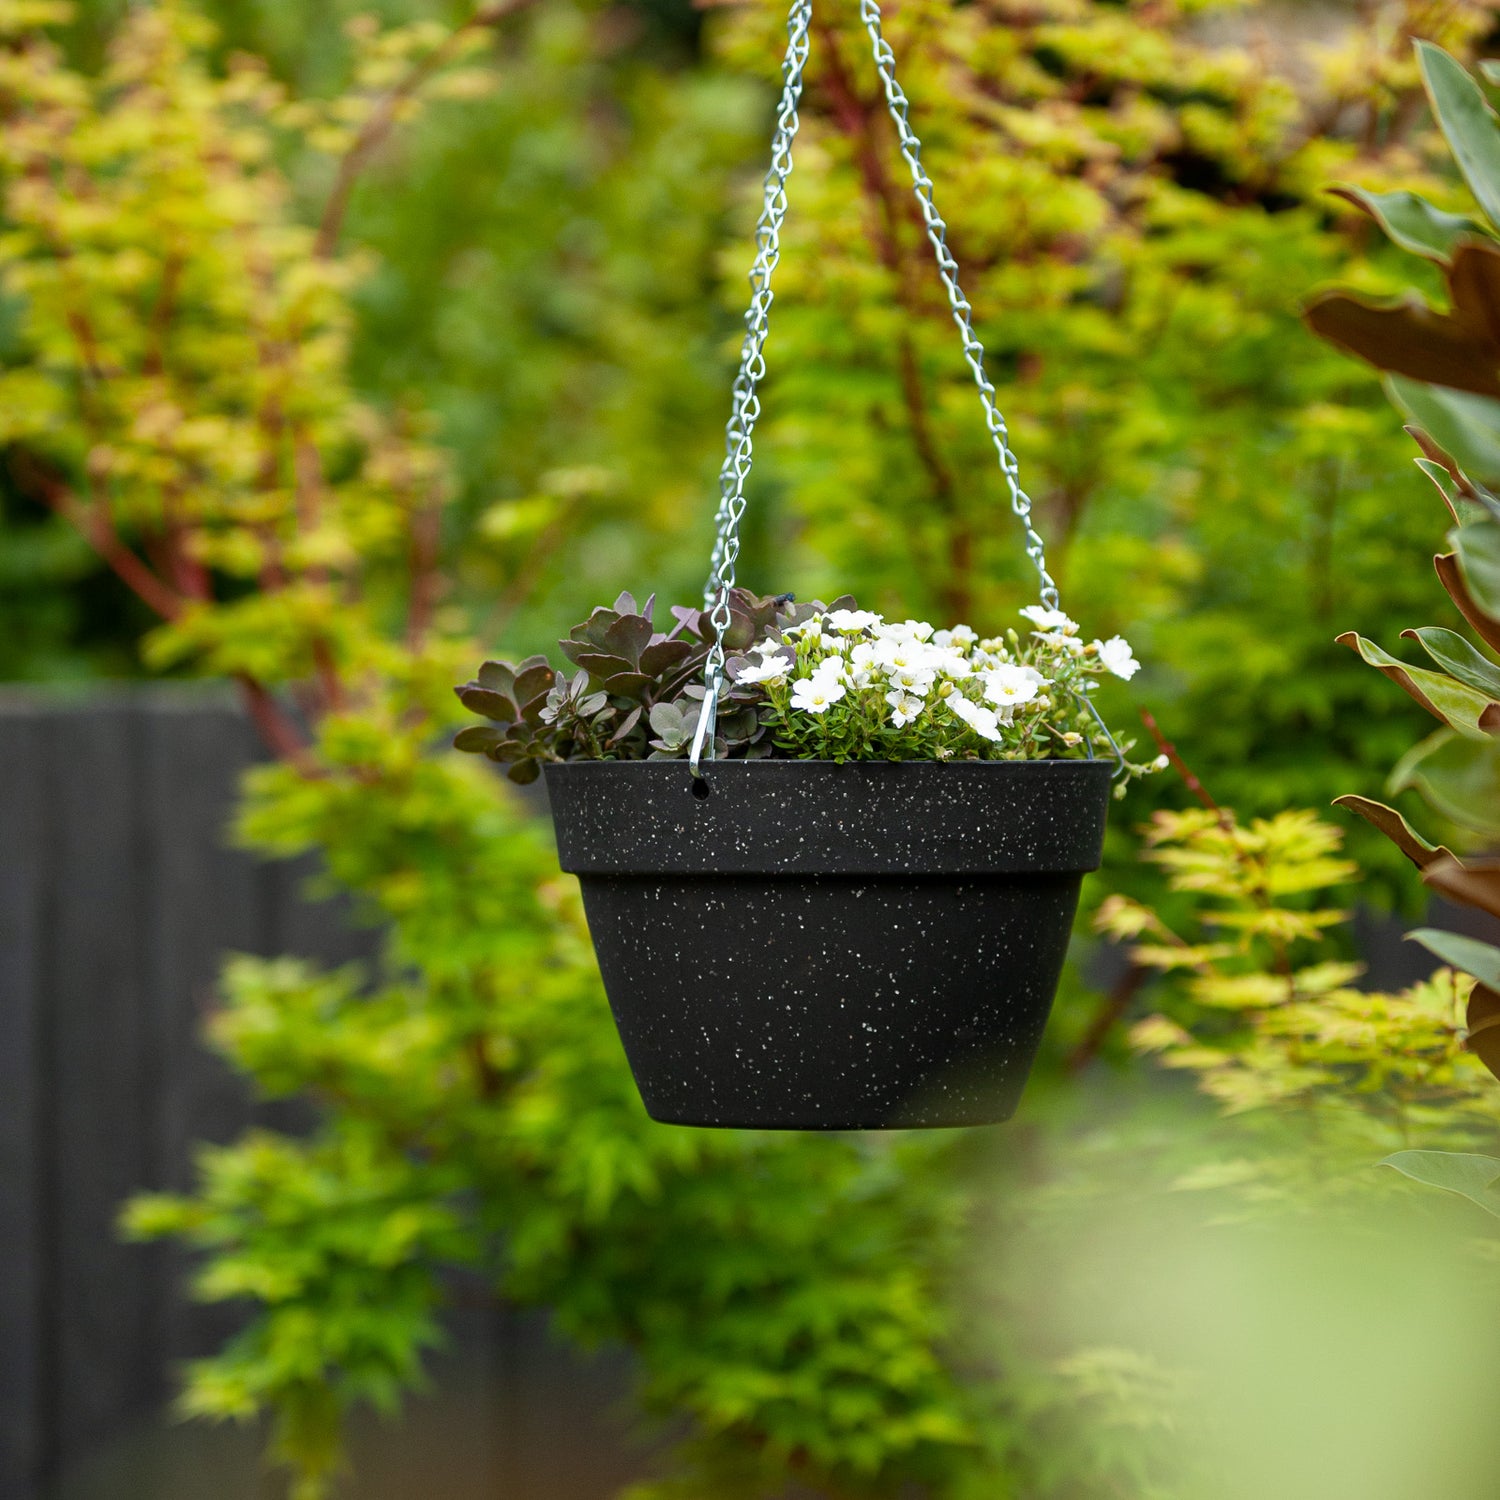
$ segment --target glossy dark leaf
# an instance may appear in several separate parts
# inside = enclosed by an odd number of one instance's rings
[[[632,669],[638,668],[641,654],[651,640],[653,632],[650,622],[637,614],[627,614],[619,617],[605,634],[604,647],[609,654],[624,658]]]
[[[511,663],[491,660],[485,662],[480,666],[477,676],[478,683],[485,688],[510,696],[513,689],[516,669]]]
[[[457,695],[466,708],[500,722],[509,722],[519,718],[519,709],[512,699],[501,693],[492,691],[474,684],[468,684],[455,689]]]
[[[541,773],[541,765],[536,759],[523,759],[512,764],[507,773],[509,779],[518,784],[524,785],[534,782]]]
[[[626,738],[636,727],[639,723],[644,711],[644,705],[638,705],[632,709],[614,732],[608,743],[613,746]]]
[[[661,639],[650,644],[640,653],[639,664],[641,671],[653,677],[660,677],[679,667],[694,655],[698,648],[691,642],[678,639]]]
[[[1310,301],[1302,313],[1308,327],[1322,338],[1379,369],[1424,382],[1500,398],[1500,362],[1496,349],[1477,336],[1471,327],[1448,315],[1435,311],[1413,294],[1401,301],[1380,306],[1342,292],[1328,292]]]
[[[503,732],[492,727],[475,725],[465,728],[456,734],[453,741],[454,748],[463,752],[485,754],[503,739]]]
[[[537,698],[544,697],[554,687],[556,675],[543,657],[538,664],[528,666],[518,673],[516,680],[515,697],[518,704],[525,705]]]
[[[1456,241],[1464,234],[1484,232],[1471,218],[1438,209],[1415,194],[1405,191],[1374,193],[1352,185],[1340,185],[1330,190],[1333,194],[1346,200],[1374,218],[1394,243],[1404,249],[1440,262],[1447,260]]]

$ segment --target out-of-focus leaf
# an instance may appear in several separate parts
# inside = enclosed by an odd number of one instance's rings
[[[1352,793],[1334,799],[1334,804],[1355,813],[1387,837],[1420,869],[1425,869],[1439,858],[1451,856],[1445,848],[1432,844],[1416,832],[1398,811],[1384,804]]]
[[[1314,333],[1379,369],[1414,380],[1500,398],[1500,367],[1496,350],[1462,320],[1434,310],[1414,293],[1395,303],[1375,304],[1336,290],[1314,298],[1304,309],[1303,319]]]
[[[489,726],[476,725],[465,728],[456,734],[453,741],[454,749],[472,753],[486,753],[503,738],[503,732]]]
[[[1459,904],[1468,905],[1500,917],[1500,860],[1488,859],[1459,860],[1448,851],[1444,850],[1423,869],[1423,882],[1444,897]]]
[[[1454,252],[1448,278],[1453,317],[1477,339],[1492,350],[1500,344],[1500,249],[1490,240],[1461,243]]]
[[[1345,632],[1336,639],[1355,650],[1365,662],[1375,667],[1400,686],[1416,701],[1450,727],[1467,736],[1483,737],[1500,728],[1500,705],[1488,694],[1477,691],[1445,674],[1407,665],[1367,639],[1352,632]]]
[[[1476,606],[1492,619],[1500,620],[1500,525],[1488,521],[1449,530],[1448,540],[1455,552],[1467,591]]]
[[[1450,456],[1471,481],[1488,489],[1500,485],[1500,402],[1474,393],[1421,383],[1399,375],[1389,375],[1385,383],[1391,399],[1410,421],[1423,430],[1443,452]]]
[[[501,693],[470,684],[455,689],[457,695],[466,708],[495,720],[505,722],[513,720],[519,716],[519,709],[512,699]]]
[[[1486,658],[1467,640],[1455,632],[1439,627],[1424,627],[1404,630],[1402,637],[1417,640],[1444,671],[1470,687],[1495,699],[1500,699],[1500,668]]]
[[[1479,741],[1463,738],[1444,728],[1415,746],[1394,767],[1386,789],[1393,795],[1406,788],[1416,789],[1436,811],[1458,825],[1487,838],[1500,838],[1500,746],[1491,740]]]
[[[1435,115],[1467,185],[1492,225],[1500,227],[1500,125],[1477,83],[1450,54],[1428,41],[1418,41],[1415,45],[1421,72]]]
[[[1418,943],[1448,965],[1470,975],[1491,988],[1500,988],[1500,948],[1463,934],[1432,928],[1418,928],[1406,934],[1406,939]]]
[[[1482,983],[1476,983],[1471,991],[1466,1010],[1466,1028],[1465,1047],[1477,1056],[1492,1075],[1500,1079],[1500,993]]]
[[[1463,1196],[1493,1215],[1500,1216],[1500,1194],[1495,1185],[1500,1178],[1500,1159],[1476,1154],[1413,1150],[1397,1152],[1381,1161],[1381,1165],[1391,1167],[1416,1182]]]
[[[1330,190],[1368,214],[1377,221],[1392,241],[1404,249],[1440,262],[1446,262],[1456,241],[1464,234],[1485,232],[1472,218],[1439,209],[1417,195],[1406,191],[1374,193],[1352,185],[1340,185]]]
[[[1466,587],[1456,554],[1451,553],[1434,556],[1434,566],[1440,580],[1455,604],[1476,633],[1492,648],[1500,651],[1500,620],[1490,618],[1475,602]]]

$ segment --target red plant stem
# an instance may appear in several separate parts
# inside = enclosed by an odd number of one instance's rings
[[[1188,789],[1206,809],[1212,811],[1226,830],[1232,828],[1233,822],[1227,811],[1218,804],[1183,759],[1174,744],[1166,739],[1153,715],[1143,707],[1139,712],[1143,723],[1159,748],[1181,777]]]

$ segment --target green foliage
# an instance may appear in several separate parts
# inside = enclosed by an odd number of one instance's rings
[[[1394,310],[1373,307],[1346,293],[1330,293],[1309,306],[1308,321],[1315,331],[1393,374],[1390,392],[1415,425],[1411,430],[1425,456],[1419,462],[1444,498],[1455,524],[1446,537],[1451,551],[1434,559],[1439,577],[1460,614],[1491,650],[1500,650],[1500,393],[1500,346],[1493,334],[1500,311],[1500,255],[1492,241],[1500,222],[1500,125],[1479,84],[1445,51],[1426,42],[1416,46],[1430,103],[1461,172],[1488,222],[1424,250],[1443,266],[1452,311],[1440,315],[1418,299]],[[1407,752],[1390,774],[1389,790],[1415,789],[1465,844],[1492,840],[1497,832],[1493,791],[1500,769],[1500,668],[1469,641],[1451,631],[1429,627],[1402,632],[1420,643],[1441,671],[1407,666],[1353,633],[1341,637],[1445,726]],[[1466,862],[1418,837],[1393,810],[1359,797],[1339,799],[1392,838],[1434,891],[1500,916],[1500,872],[1490,860]],[[1477,1053],[1500,1076],[1500,1057],[1493,1028],[1500,1011],[1500,949],[1476,940],[1423,930],[1411,936],[1475,979],[1468,1001],[1468,1022]]]
[[[1495,1105],[1478,1058],[1466,1050],[1459,1015],[1471,982],[1449,969],[1397,995],[1355,989],[1360,966],[1342,961],[1327,936],[1347,917],[1329,898],[1355,878],[1356,866],[1339,856],[1340,831],[1308,812],[1291,812],[1241,825],[1227,810],[1207,809],[1177,814],[1158,813],[1147,832],[1148,858],[1166,870],[1171,889],[1193,895],[1192,925],[1185,931],[1129,897],[1110,897],[1099,910],[1096,924],[1114,938],[1131,943],[1134,962],[1170,978],[1161,1012],[1135,1025],[1131,1036],[1137,1048],[1190,1073],[1221,1109],[1276,1133],[1294,1111],[1310,1132],[1313,1152],[1241,1163],[1236,1175],[1259,1192],[1316,1184],[1321,1193],[1329,1176],[1368,1162],[1373,1148],[1406,1146],[1418,1135],[1467,1143],[1494,1129]]]
[[[663,75],[612,43],[607,20],[558,2],[491,27],[434,28],[417,8],[329,43],[292,7],[223,8],[278,64],[237,60],[186,2],[129,9],[100,64],[69,65],[45,30],[58,8],[0,3],[7,331],[0,426],[15,487],[71,527],[164,623],[149,646],[156,667],[233,675],[279,761],[252,776],[239,834],[263,854],[310,852],[389,934],[384,962],[360,976],[245,958],[228,970],[215,1041],[264,1094],[311,1096],[320,1124],[305,1140],[258,1134],[206,1154],[195,1194],[136,1205],[134,1232],[179,1235],[205,1252],[198,1294],[248,1303],[248,1331],[190,1376],[188,1409],[229,1419],[267,1412],[305,1498],[328,1490],[348,1409],[389,1403],[416,1379],[450,1265],[551,1309],[575,1337],[634,1345],[648,1405],[688,1421],[685,1466],[660,1492],[731,1498],[799,1485],[841,1497],[1150,1494],[1149,1459],[1125,1433],[1160,1432],[1165,1378],[1147,1364],[1098,1353],[1045,1370],[973,1357],[951,1289],[972,1210],[960,1137],[864,1140],[684,1133],[645,1118],[611,1029],[573,887],[488,765],[439,754],[473,613],[522,646],[623,571],[690,589],[707,548],[682,518],[711,477],[731,315],[705,309],[757,95],[741,78]],[[1093,4],[1014,17],[928,0],[892,25],[945,202],[966,205],[955,238],[996,351],[996,373],[1075,591],[1108,626],[1142,620],[1163,678],[1218,760],[1275,800],[1321,744],[1367,759],[1406,726],[1310,650],[1324,613],[1385,591],[1405,517],[1385,479],[1382,425],[1334,402],[1374,386],[1294,339],[1286,291],[1318,274],[1339,246],[1307,186],[1346,149],[1300,119],[1285,85],[1190,38],[1185,14]],[[760,502],[796,480],[795,524],[749,537],[744,563],[836,575],[895,605],[993,617],[1015,601],[998,488],[940,306],[915,278],[918,231],[880,186],[893,161],[866,84],[851,95],[848,15],[822,22],[775,342],[785,364]],[[1217,1005],[1229,1073],[1280,1099],[1295,1046],[1333,1047],[1304,1001],[1349,993],[1338,973],[1299,962],[1297,1006]],[[1354,1015],[1332,1072],[1420,1092],[1466,1067],[1435,990],[1381,1026],[1382,1040],[1427,1028],[1423,1061],[1385,1072]],[[1326,924],[1293,888],[1262,909],[1238,884],[1224,984]],[[1328,118],[1360,112],[1400,165],[1412,80],[1382,61],[1356,89],[1330,84]],[[723,19],[719,56],[764,75],[775,26],[761,6]],[[1300,825],[1269,835],[1263,858],[1315,884],[1330,849]],[[1263,1008],[1278,1016],[1266,1064],[1239,1055]],[[1461,45],[1481,13],[1460,7],[1442,25]],[[304,63],[325,94],[288,86]]]

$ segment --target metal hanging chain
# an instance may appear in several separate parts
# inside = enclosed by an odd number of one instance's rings
[[[959,284],[957,263],[947,245],[947,226],[935,207],[932,182],[921,162],[921,142],[910,125],[909,101],[895,75],[895,55],[883,36],[879,0],[861,0],[861,17],[870,38],[875,64],[882,82],[890,114],[897,131],[901,153],[910,170],[915,193],[968,364],[978,387],[987,425],[1010,496],[1012,510],[1022,523],[1027,554],[1041,579],[1040,599],[1049,609],[1059,608],[1058,590],[1046,567],[1044,542],[1032,523],[1032,501],[1019,484],[1019,463],[1010,448],[1007,425],[995,401],[995,390],[984,369],[984,348],[972,329],[972,307]]]
[[[705,697],[689,756],[695,778],[702,758],[713,759],[717,702],[724,675],[724,634],[730,623],[729,601],[740,544],[738,529],[746,504],[744,486],[753,458],[753,430],[761,409],[756,390],[765,372],[763,353],[772,299],[771,274],[780,258],[780,232],[787,208],[786,182],[792,170],[791,145],[796,134],[812,0],[793,0],[788,26],[789,41],[783,68],[783,88],[757,234],[757,254],[750,276],[752,296],[726,439],[726,458],[721,470],[715,544],[704,598],[715,633],[705,667]],[[972,307],[959,284],[957,263],[947,245],[947,228],[934,203],[933,184],[921,162],[921,143],[911,126],[909,101],[896,78],[894,53],[883,37],[879,0],[861,0],[861,17],[871,40],[873,55],[948,300],[980,398],[1014,512],[1023,525],[1026,552],[1041,579],[1040,599],[1048,608],[1059,608],[1058,590],[1046,567],[1044,542],[1033,525],[1031,499],[1019,484],[1019,463],[1010,448],[1008,430],[984,367],[984,350],[972,327]]]
[[[771,278],[780,257],[780,233],[788,205],[786,185],[793,168],[792,147],[799,125],[798,109],[804,68],[808,55],[812,0],[793,0],[788,26],[788,43],[783,66],[783,85],[772,144],[772,161],[765,180],[762,209],[756,228],[757,253],[749,277],[753,294],[745,318],[746,329],[726,435],[726,456],[720,472],[720,498],[716,521],[716,538],[704,600],[715,635],[705,666],[705,696],[689,757],[694,776],[705,753],[713,759],[717,701],[724,670],[724,635],[731,621],[729,603],[740,546],[738,529],[746,504],[744,487],[753,462],[753,431],[761,409],[756,389],[765,373],[763,352],[769,329],[769,313],[773,297]]]

